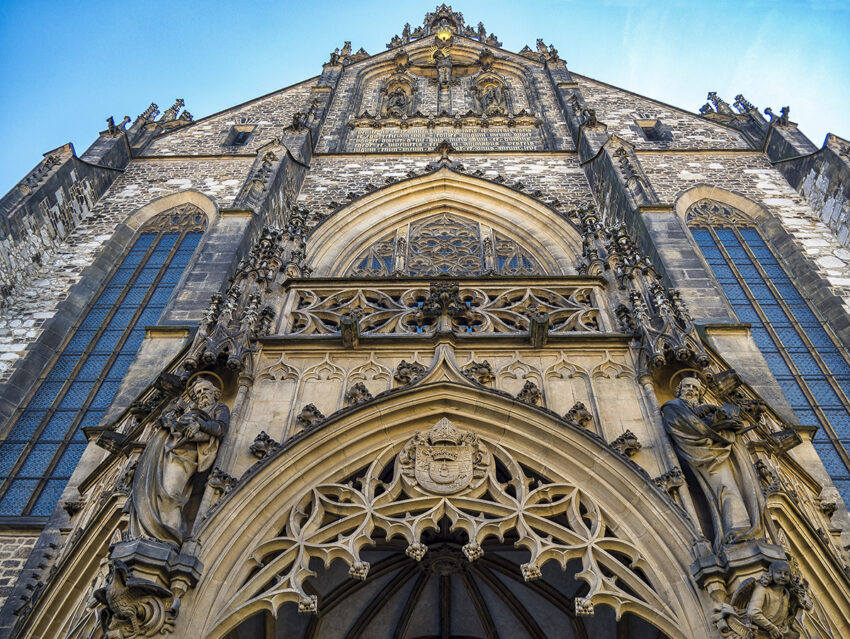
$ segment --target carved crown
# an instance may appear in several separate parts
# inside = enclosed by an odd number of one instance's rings
[[[460,445],[463,440],[463,433],[457,429],[448,418],[444,417],[428,432],[428,440],[431,445],[443,444]]]

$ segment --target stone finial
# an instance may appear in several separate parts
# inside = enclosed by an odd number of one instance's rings
[[[519,401],[534,405],[541,405],[543,398],[542,392],[534,382],[527,380],[523,387],[519,392],[516,397]]]
[[[394,380],[403,385],[415,382],[425,374],[426,370],[425,366],[419,363],[402,360],[398,365],[394,374]]]
[[[259,459],[263,459],[276,450],[281,445],[271,438],[265,431],[261,431],[254,440],[249,449],[252,454]]]
[[[570,424],[578,428],[591,429],[593,425],[593,416],[587,409],[584,403],[580,401],[575,403],[571,409],[565,414],[564,419]]]
[[[493,382],[495,379],[492,368],[489,361],[485,360],[480,363],[473,361],[463,367],[461,371],[466,377],[481,384],[485,385]]]
[[[296,418],[295,425],[300,429],[309,429],[314,427],[323,421],[325,417],[314,404],[310,403],[303,408]]]
[[[366,402],[374,398],[363,382],[357,382],[347,391],[344,398],[346,405],[351,406]]]
[[[636,435],[629,430],[627,430],[610,443],[610,444],[619,454],[625,457],[631,457],[639,451],[643,447]]]

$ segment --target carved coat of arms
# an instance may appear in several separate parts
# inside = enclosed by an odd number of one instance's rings
[[[479,485],[484,480],[490,461],[490,455],[474,433],[457,429],[448,418],[443,417],[430,431],[416,433],[399,454],[399,462],[402,475],[408,484],[428,493],[440,495],[454,494]]]

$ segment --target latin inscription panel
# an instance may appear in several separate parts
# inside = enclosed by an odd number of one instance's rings
[[[407,129],[387,128],[380,129],[364,128],[353,129],[348,135],[345,152],[362,153],[390,152],[395,153],[433,151],[438,144],[447,139],[457,151],[524,151],[545,150],[540,130],[535,127],[462,127],[458,128],[442,126],[433,128],[421,127],[411,127]]]

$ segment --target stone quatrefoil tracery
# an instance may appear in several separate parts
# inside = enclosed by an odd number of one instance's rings
[[[455,331],[466,333],[522,333],[528,331],[532,316],[548,313],[548,333],[553,334],[580,332],[600,332],[599,305],[593,287],[570,286],[546,288],[540,287],[525,287],[488,289],[458,286],[452,297],[455,303],[445,309]],[[339,333],[343,317],[357,316],[360,334],[407,334],[429,332],[436,329],[441,310],[428,302],[433,298],[433,288],[442,284],[450,286],[450,282],[438,282],[430,288],[423,286],[393,291],[389,288],[382,290],[361,288],[324,292],[301,289],[297,291],[297,305],[291,313],[290,327],[283,332],[287,334],[306,335]]]
[[[529,275],[542,275],[543,270],[536,259],[516,242],[496,231],[484,228],[477,222],[454,216],[448,213],[442,213],[411,224],[408,228],[395,231],[375,242],[358,256],[346,275],[352,276],[383,277],[394,275],[424,276]]]
[[[233,620],[266,608],[273,616],[284,602],[296,603],[300,612],[315,613],[321,603],[305,587],[306,579],[317,574],[309,568],[312,559],[322,559],[326,567],[339,558],[349,566],[349,575],[360,580],[368,578],[370,565],[361,559],[361,550],[374,545],[373,535],[380,530],[386,539],[401,538],[407,543],[406,555],[418,562],[429,552],[422,533],[439,530],[441,520],[448,520],[452,532],[463,533],[468,540],[461,550],[470,563],[483,556],[483,541],[494,537],[502,540],[509,533],[516,538],[516,546],[529,552],[529,560],[518,569],[526,582],[540,578],[542,565],[554,560],[565,570],[569,561],[580,562],[581,568],[574,577],[586,584],[583,595],[575,598],[575,615],[592,615],[596,604],[613,606],[618,617],[630,611],[666,629],[676,628],[676,611],[653,587],[661,582],[635,544],[613,534],[607,514],[583,491],[572,484],[532,478],[504,448],[481,441],[476,434],[459,429],[444,417],[429,432],[419,432],[397,453],[392,445],[379,454],[374,463],[347,483],[331,483],[313,487],[291,507],[280,535],[257,544],[251,553],[256,568],[226,605],[219,619],[223,627],[231,625]]]

